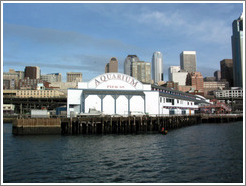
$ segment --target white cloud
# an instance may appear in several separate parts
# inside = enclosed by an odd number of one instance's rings
[[[155,29],[164,33],[168,32],[173,33],[177,35],[182,34],[183,36],[192,37],[191,39],[196,40],[202,41],[207,43],[224,44],[228,44],[230,41],[231,27],[226,24],[223,20],[213,19],[202,19],[198,17],[190,19],[179,11],[175,11],[171,13],[170,12],[150,11],[146,11],[137,16],[133,16],[131,17],[141,24],[145,24],[145,26],[150,26]]]

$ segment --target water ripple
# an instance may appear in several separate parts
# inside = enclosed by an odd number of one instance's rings
[[[239,183],[243,181],[243,125],[241,121],[236,123],[225,125],[209,125],[203,124],[170,131],[167,135],[152,134],[144,135],[92,135],[62,136],[58,135],[54,136],[13,136],[10,131],[12,125],[4,124],[3,163],[3,181],[7,183]]]

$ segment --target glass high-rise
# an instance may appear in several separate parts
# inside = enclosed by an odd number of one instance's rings
[[[233,34],[231,38],[232,48],[233,68],[233,83],[235,87],[243,87],[243,63],[242,65],[243,59],[243,13],[238,19],[233,21],[232,26],[232,27]]]
[[[157,51],[153,53],[152,60],[152,78],[154,82],[155,83],[159,83],[157,82],[163,81],[163,56],[161,52]]]
[[[132,76],[132,62],[136,62],[140,61],[138,57],[135,55],[128,55],[126,59],[125,58],[124,67],[124,74],[126,74],[130,76]]]

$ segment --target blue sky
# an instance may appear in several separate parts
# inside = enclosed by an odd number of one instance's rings
[[[88,81],[96,76],[104,73],[105,66],[109,61],[111,57],[116,57],[119,62],[119,72],[123,72],[123,66],[125,58],[130,54],[136,54],[141,61],[151,62],[153,52],[157,51],[161,51],[163,55],[164,79],[167,82],[167,71],[169,66],[180,64],[179,54],[183,51],[188,51],[193,50],[197,52],[197,71],[200,71],[204,77],[209,76],[213,76],[213,72],[220,69],[220,61],[224,59],[232,58],[231,49],[232,22],[240,16],[243,11],[243,3],[62,3],[3,3],[3,68],[5,73],[11,68],[18,70],[24,70],[24,66],[40,66],[42,74],[62,72],[63,80],[66,81],[66,72],[83,72],[83,81]]]

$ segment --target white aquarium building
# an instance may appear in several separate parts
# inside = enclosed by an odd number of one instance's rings
[[[178,91],[171,90],[164,87],[148,84],[143,84],[136,79],[128,75],[119,73],[107,73],[98,76],[95,78],[88,82],[78,82],[78,88],[68,89],[67,102],[67,116],[70,117],[70,116],[91,114],[120,115],[124,116],[133,115],[154,115],[185,114],[189,115],[194,114],[197,109],[199,103],[203,103],[206,101],[199,97]]]

